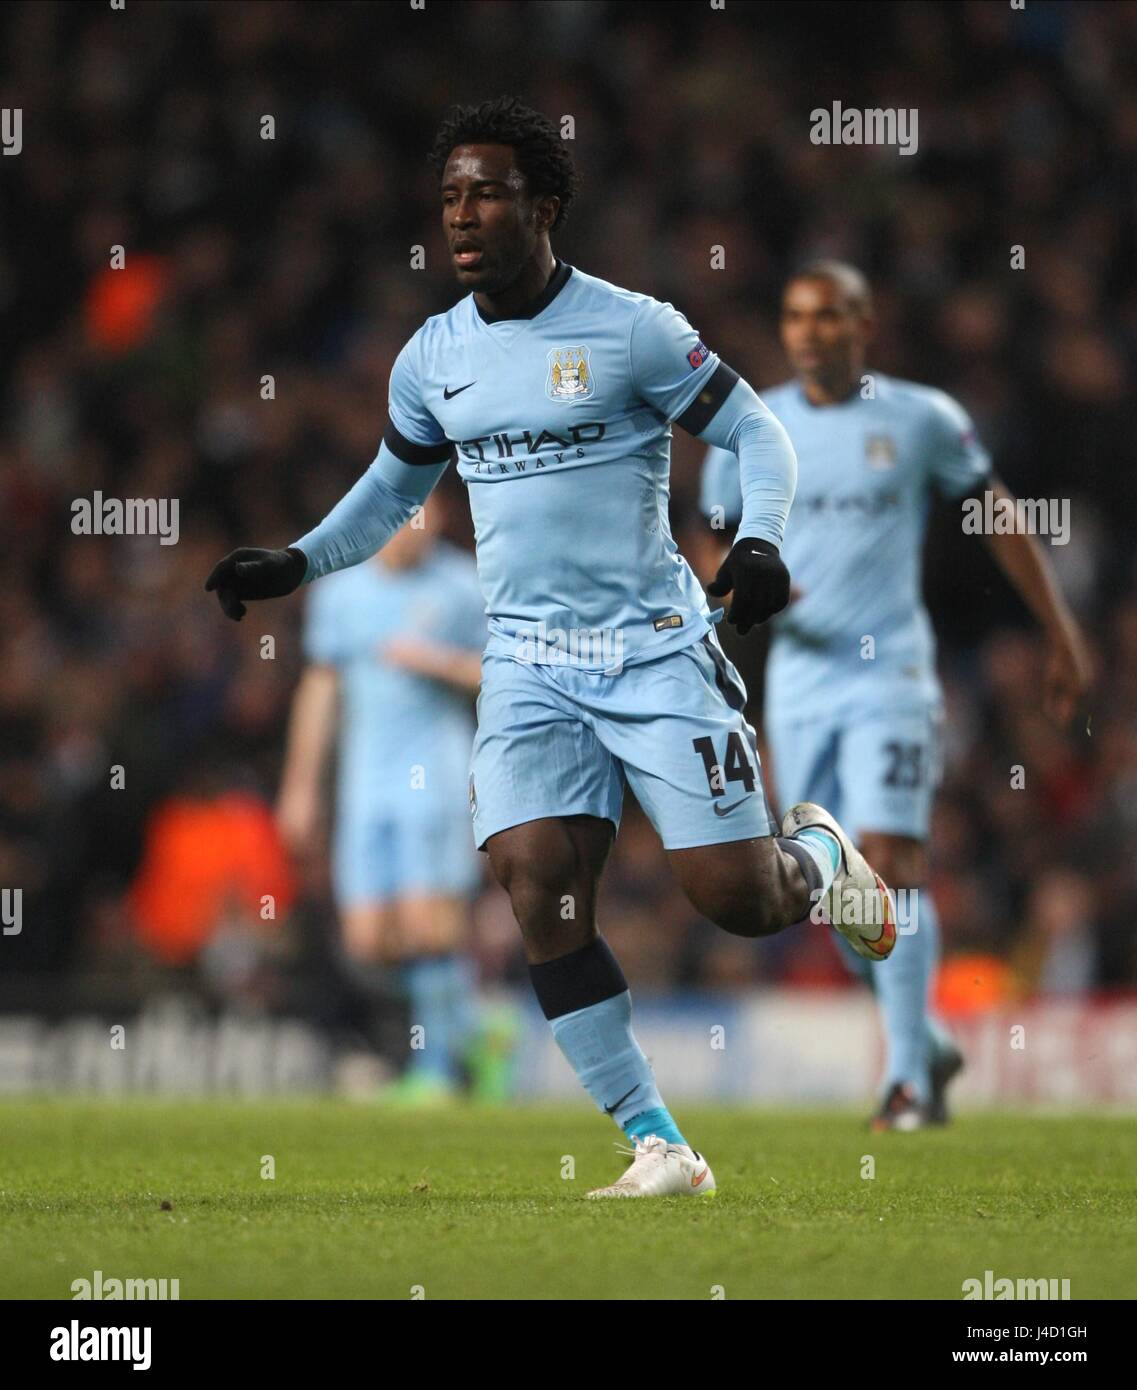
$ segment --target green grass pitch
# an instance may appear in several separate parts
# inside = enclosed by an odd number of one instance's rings
[[[263,1103],[86,1102],[33,1099],[0,1102],[0,1297],[68,1299],[77,1278],[179,1278],[181,1298],[410,1299],[417,1285],[432,1299],[619,1298],[726,1299],[958,1298],[967,1277],[1070,1278],[1072,1298],[1137,1298],[1136,1117],[964,1115],[947,1130],[871,1136],[859,1114],[675,1107],[684,1132],[712,1163],[720,1191],[715,1198],[587,1203],[583,1193],[622,1172],[616,1127],[584,1106],[449,1110],[415,1114],[324,1100]],[[274,1179],[261,1177],[264,1155],[275,1163]],[[867,1154],[875,1160],[875,1178],[862,1177]],[[575,1178],[563,1178],[566,1156],[575,1161]]]

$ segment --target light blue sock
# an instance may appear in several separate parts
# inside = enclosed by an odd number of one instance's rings
[[[899,934],[893,952],[887,959],[871,967],[885,1035],[887,1060],[885,1090],[899,1082],[910,1084],[923,1104],[930,1100],[930,1069],[933,1053],[934,1037],[928,1011],[928,994],[933,968],[938,955],[938,921],[929,890],[923,888],[918,891],[915,916],[916,932],[909,934]]]
[[[455,1007],[458,997],[471,986],[468,963],[456,953],[442,956],[421,956],[406,962],[402,972],[402,981],[409,1000],[411,1026],[423,1027],[424,1047],[411,1049],[408,1070],[416,1075],[453,1083],[458,1080],[458,1057],[465,1039],[464,1010]]]
[[[623,1126],[626,1136],[631,1140],[638,1138],[643,1139],[652,1134],[662,1137],[670,1143],[686,1145],[686,1141],[681,1134],[666,1107],[656,1107],[636,1116]]]
[[[447,1005],[449,1024],[449,1045],[452,1058],[456,1065],[466,1057],[478,1025],[477,981],[474,963],[468,955],[456,951],[450,958],[453,964],[448,976]]]
[[[819,827],[809,827],[790,837],[804,848],[816,865],[821,878],[821,892],[826,891],[831,885],[838,871],[841,861],[841,851],[840,844],[832,833]]]
[[[617,995],[550,1020],[553,1036],[580,1081],[599,1109],[612,1116],[629,1137],[653,1132],[673,1143],[686,1144],[664,1104],[648,1061],[631,1030],[631,994],[626,990]],[[647,1117],[647,1128],[641,1128],[637,1122]]]

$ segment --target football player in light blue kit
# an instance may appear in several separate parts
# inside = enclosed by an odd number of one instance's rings
[[[416,1033],[405,1073],[387,1095],[405,1103],[428,1105],[457,1092],[473,1029],[473,969],[466,953],[469,898],[482,878],[476,854],[469,842],[466,788],[474,725],[469,698],[478,688],[487,625],[473,558],[435,537],[424,508],[370,562],[343,571],[311,591],[304,630],[305,670],[294,698],[278,811],[283,836],[300,858],[311,849],[323,818],[325,775],[339,731],[332,875],[346,956],[366,975],[375,969],[400,980]]]
[[[389,424],[376,462],[321,524],[285,551],[237,550],[218,564],[207,582],[230,617],[241,617],[245,600],[276,596],[370,557],[430,492],[455,452],[475,524],[478,570],[490,622],[469,788],[475,843],[486,850],[520,926],[535,992],[559,1046],[588,1093],[633,1142],[628,1172],[595,1196],[701,1195],[715,1190],[709,1166],[680,1133],[633,1033],[628,983],[595,924],[598,885],[629,783],[661,838],[680,884],[695,907],[724,929],[746,937],[773,933],[807,917],[813,903],[834,911],[836,927],[868,958],[885,958],[897,939],[888,891],[828,812],[811,805],[791,808],[777,836],[763,792],[754,734],[744,717],[745,689],[720,648],[702,587],[674,544],[668,514],[671,422],[738,455],[744,503],[737,539],[711,592],[733,595],[728,619],[745,631],[786,605],[790,580],[778,551],[795,486],[796,464],[786,433],[745,382],[715,356],[675,308],[583,273],[554,257],[549,241],[575,194],[576,176],[568,147],[551,121],[510,97],[454,110],[440,128],[431,157],[439,177],[443,230],[459,283],[473,292],[420,328],[399,354],[389,381]],[[862,910],[840,913],[850,897]]]
[[[860,272],[839,262],[816,262],[792,278],[784,293],[780,332],[797,378],[762,394],[791,437],[799,460],[799,485],[781,551],[795,582],[789,605],[773,624],[766,680],[765,723],[777,794],[786,801],[820,800],[849,827],[860,848],[900,897],[899,940],[889,960],[868,973],[877,993],[888,1047],[884,1093],[874,1127],[912,1129],[945,1119],[944,1089],[963,1063],[957,1048],[928,1013],[928,990],[938,948],[938,923],[925,882],[927,841],[940,757],[941,700],[931,627],[921,594],[922,544],[932,492],[957,501],[989,490],[1008,498],[965,411],[944,392],[865,370],[872,324],[869,288]],[[1016,533],[988,537],[993,553],[1052,639],[1050,709],[1066,720],[1089,679],[1084,643],[1052,577],[1044,552],[1032,535]],[[730,452],[712,448],[704,460],[700,509],[719,527],[742,513],[738,461]],[[859,971],[864,961],[848,952]]]

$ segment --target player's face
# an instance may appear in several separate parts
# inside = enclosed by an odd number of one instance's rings
[[[828,379],[845,377],[857,370],[867,341],[869,321],[859,308],[849,304],[840,285],[828,278],[794,280],[787,286],[783,299],[780,328],[783,346],[797,375],[804,378]]]
[[[540,230],[548,225],[548,204],[556,205],[556,199],[532,200],[527,194],[524,178],[515,165],[513,148],[500,145],[459,145],[452,151],[443,174],[441,190],[443,228],[460,286],[492,295],[511,286],[535,251]]]

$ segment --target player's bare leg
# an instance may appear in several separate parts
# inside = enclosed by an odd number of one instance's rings
[[[596,903],[599,882],[614,836],[613,823],[590,815],[534,820],[491,836],[486,843],[495,877],[509,894],[522,934],[535,992],[560,1048],[595,1103],[622,1128],[632,1144],[633,1163],[615,1184],[589,1192],[589,1197],[712,1194],[715,1182],[706,1161],[687,1144],[659,1095],[650,1066],[631,1030],[631,998],[622,971],[597,928]]]
[[[409,894],[399,900],[398,913],[404,952],[415,955],[443,955],[463,948],[468,915],[468,904],[464,897],[439,894]]]
[[[772,836],[669,851],[668,856],[673,872],[690,902],[704,916],[729,933],[749,938],[774,934],[808,917],[811,908],[810,887],[800,862]]]
[[[364,902],[347,905],[341,914],[344,951],[351,960],[363,966],[387,963],[397,958],[399,948],[398,939],[398,924],[393,903]]]
[[[753,937],[774,934],[820,910],[861,957],[880,961],[888,956],[896,941],[894,908],[883,878],[858,851],[836,820],[814,803],[800,803],[785,814],[782,836],[757,838],[668,851],[672,867],[689,900],[702,914],[732,934]]]
[[[613,822],[586,814],[563,817],[535,819],[492,835],[485,844],[495,878],[508,894],[522,935],[527,962],[532,966],[554,960],[591,943],[597,938],[596,902],[600,878],[614,839]]]

